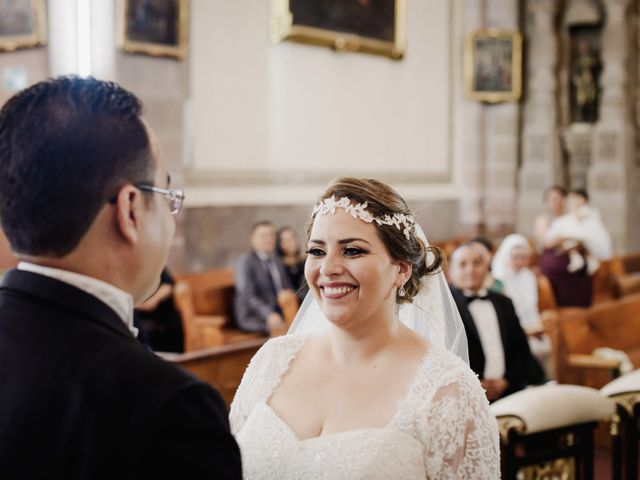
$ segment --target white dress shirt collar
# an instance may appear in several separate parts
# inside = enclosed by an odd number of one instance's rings
[[[482,297],[487,297],[488,295],[488,290],[485,288],[481,288],[481,289],[477,291],[467,290],[466,289],[462,290],[462,292],[465,296],[470,297],[475,297],[473,296]]]
[[[19,270],[35,273],[55,279],[76,287],[97,298],[111,308],[122,320],[135,337],[138,333],[138,329],[133,326],[133,299],[130,294],[110,284],[92,277],[56,268],[48,267],[23,261],[17,265]]]

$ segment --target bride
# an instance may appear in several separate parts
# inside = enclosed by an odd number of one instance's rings
[[[308,235],[308,256],[304,273],[311,290],[288,334],[268,341],[255,356],[246,370],[231,407],[230,424],[242,451],[244,476],[251,479],[418,479],[499,479],[498,427],[479,382],[466,363],[448,349],[466,358],[466,337],[440,269],[442,258],[440,251],[429,246],[404,201],[392,188],[374,180],[343,178],[334,182],[322,197],[311,218]]]

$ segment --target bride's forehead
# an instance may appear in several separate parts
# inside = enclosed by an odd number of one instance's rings
[[[318,214],[314,219],[311,230],[311,238],[315,238],[319,235],[325,237],[338,237],[343,238],[346,236],[352,236],[356,234],[360,237],[377,237],[376,227],[373,224],[354,217],[343,209],[339,208],[334,213]]]

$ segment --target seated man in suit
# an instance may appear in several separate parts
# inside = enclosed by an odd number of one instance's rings
[[[240,452],[229,430],[226,408],[219,394],[209,386],[143,348],[136,339],[132,310],[157,290],[176,226],[172,214],[179,212],[184,196],[180,190],[172,189],[154,133],[141,117],[142,104],[134,95],[115,84],[90,78],[63,77],[39,83],[13,96],[0,111],[0,217],[2,228],[21,263],[5,275],[0,286],[0,478],[54,478],[77,479],[128,478],[241,478]]]
[[[504,295],[487,290],[484,284],[488,270],[488,265],[482,253],[471,244],[464,244],[452,253],[450,265],[451,290],[465,327],[469,349],[470,367],[478,374],[491,402],[521,389],[527,384],[530,358],[531,356],[525,333],[522,329],[513,305],[510,299]]]
[[[291,291],[290,280],[279,256],[275,254],[276,244],[276,233],[274,225],[266,220],[257,223],[252,227],[250,241],[252,250],[238,258],[235,269],[236,294],[234,302],[236,321],[240,329],[253,332],[261,332],[266,335],[276,335],[286,332],[287,325],[283,318],[277,297],[285,291]]]

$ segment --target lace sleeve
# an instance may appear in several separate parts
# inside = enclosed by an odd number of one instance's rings
[[[470,479],[492,480],[500,478],[500,457],[498,428],[496,420],[489,408],[489,404],[477,378],[471,371],[457,371],[446,383],[438,388],[426,412],[422,434],[425,447],[425,465],[429,479],[454,479],[461,480]]]

